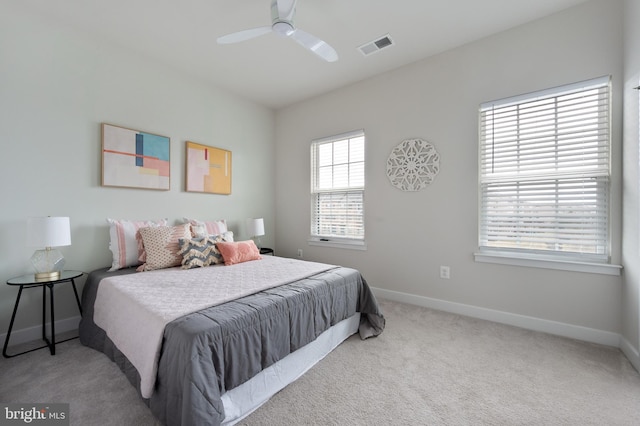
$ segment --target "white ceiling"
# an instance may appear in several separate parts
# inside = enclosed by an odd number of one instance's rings
[[[227,33],[270,24],[270,0],[8,0],[32,12],[44,15],[79,30],[134,50],[266,106],[279,108],[349,84],[576,5],[587,0],[298,0],[295,25],[325,40],[338,51],[339,61],[327,64],[294,42],[271,34],[237,44],[217,45],[216,38]],[[387,34],[391,35],[396,45],[366,57],[361,54],[357,47]]]

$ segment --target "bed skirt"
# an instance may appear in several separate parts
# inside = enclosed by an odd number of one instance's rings
[[[314,341],[296,351],[259,373],[251,379],[243,384],[226,392],[221,398],[225,409],[225,418],[221,425],[232,425],[243,419],[269,400],[270,398],[289,384],[294,382],[331,352],[346,339],[357,333],[361,315],[358,313],[340,322],[324,332]]]

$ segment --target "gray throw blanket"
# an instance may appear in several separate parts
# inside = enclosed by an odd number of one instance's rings
[[[243,383],[261,371],[313,340],[330,327],[358,312],[362,313],[359,333],[362,338],[378,335],[384,330],[385,320],[369,287],[358,271],[340,267],[288,284],[283,285],[181,317],[169,323],[165,328],[156,384],[153,394],[146,400],[155,416],[164,423],[170,425],[218,425],[225,419],[224,409],[220,398],[223,393]],[[80,328],[82,343],[104,352],[120,366],[134,386],[140,390],[140,377],[129,361],[100,328],[93,323],[93,304],[101,279],[112,274],[125,274],[129,271],[106,273],[106,269],[91,273],[83,290],[83,305],[84,313]]]

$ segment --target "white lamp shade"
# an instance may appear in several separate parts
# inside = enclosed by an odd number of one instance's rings
[[[264,222],[263,218],[258,218],[256,219],[247,219],[246,222],[247,232],[249,236],[254,237],[261,236],[265,235],[264,226]]]
[[[27,245],[31,247],[55,247],[71,245],[70,226],[70,221],[69,217],[30,217],[27,221]]]

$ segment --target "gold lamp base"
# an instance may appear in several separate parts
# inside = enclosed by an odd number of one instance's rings
[[[60,279],[60,273],[64,268],[65,260],[61,252],[54,248],[47,248],[45,249],[35,251],[31,259],[32,264],[35,270],[35,280],[39,282],[46,281],[51,281]]]
[[[35,281],[37,282],[41,282],[58,280],[60,277],[60,271],[53,271],[51,272],[47,272],[35,273]]]

